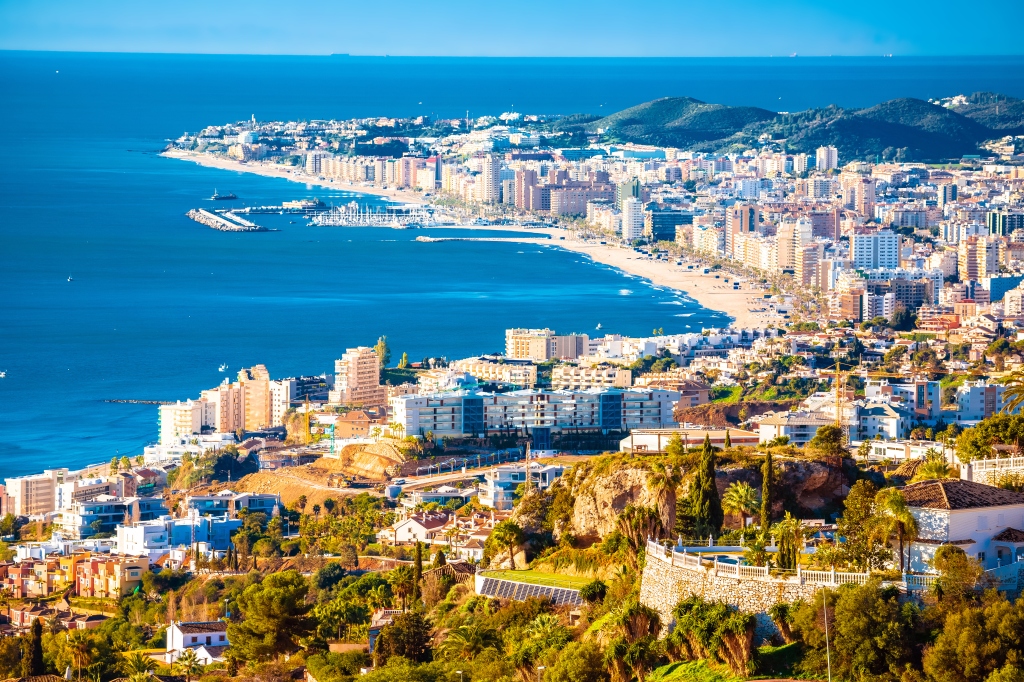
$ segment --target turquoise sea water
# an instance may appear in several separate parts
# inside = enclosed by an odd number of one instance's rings
[[[208,124],[248,118],[302,118],[389,115],[495,113],[510,109],[554,113],[614,110],[658,96],[687,94],[707,100],[783,108],[794,109],[833,102],[856,107],[897,95],[938,96],[986,88],[1024,96],[1024,59],[964,60],[447,60],[96,55],[0,52],[4,162],[0,167],[0,372],[0,478],[62,465],[72,467],[137,452],[156,437],[156,406],[106,403],[104,399],[184,399],[220,382],[219,364],[237,368],[265,362],[274,377],[328,371],[347,346],[370,343],[385,333],[397,354],[458,357],[501,350],[506,326],[548,326],[564,331],[646,334],[658,326],[671,333],[721,324],[727,319],[678,296],[556,248],[474,242],[417,243],[417,231],[312,227],[277,216],[256,218],[279,232],[229,235],[200,226],[183,215],[215,190],[234,192],[246,203],[269,204],[313,195],[337,203],[352,197],[280,180],[209,169],[157,156],[166,139]]]

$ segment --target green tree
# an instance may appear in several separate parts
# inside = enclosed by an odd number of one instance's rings
[[[242,617],[240,621],[228,623],[228,635],[233,647],[243,660],[263,661],[297,651],[299,639],[308,635],[313,631],[314,624],[307,614],[312,606],[304,602],[309,589],[306,580],[296,571],[291,570],[268,575],[259,583],[248,586],[237,598],[237,605]]]
[[[119,664],[120,669],[129,677],[140,675],[147,676],[156,669],[156,663],[148,656],[140,651],[130,651],[125,653]]]
[[[607,642],[605,650],[605,663],[613,672],[616,678],[622,680],[638,679],[642,681],[651,668],[657,648],[657,637],[662,625],[658,613],[649,607],[640,603],[636,598],[630,598],[610,613],[604,625],[603,634]]]
[[[494,649],[498,646],[499,638],[496,631],[476,623],[466,624],[449,631],[439,650],[443,656],[451,660],[470,661],[475,659],[488,649]]]
[[[727,448],[731,448],[732,446],[731,438],[730,433],[728,428],[725,432],[724,447]]]
[[[385,626],[381,631],[376,643],[374,652],[375,662],[378,667],[385,665],[390,658],[397,656],[419,662],[426,661],[430,655],[430,627],[418,611],[410,611],[395,616],[391,624]]]
[[[412,598],[414,603],[418,603],[420,599],[420,590],[423,572],[423,563],[422,546],[421,542],[417,539],[415,546],[414,570],[413,583],[413,589]]]
[[[786,512],[784,519],[774,526],[772,531],[777,543],[776,560],[779,568],[790,570],[795,570],[799,561],[799,555],[804,535],[804,529],[800,521],[794,518],[790,513]]]
[[[22,661],[22,677],[42,675],[46,673],[43,657],[42,641],[43,623],[40,618],[36,618],[31,624],[29,634],[25,644],[25,649]]]
[[[706,659],[728,665],[735,675],[745,678],[753,671],[754,648],[753,643],[757,619],[753,614],[742,612],[733,607],[720,602],[709,602],[696,595],[681,600],[673,610],[675,625],[667,640],[668,644],[679,651],[685,659]]]
[[[522,528],[509,518],[496,524],[489,538],[500,547],[507,549],[509,556],[511,568],[515,569],[515,560],[514,562],[515,551],[522,545],[524,538],[524,534]]]
[[[607,586],[601,579],[596,579],[584,585],[580,588],[579,593],[580,598],[591,605],[603,602],[607,593]]]
[[[118,474],[120,465],[120,460],[116,456],[111,459],[109,469],[109,473],[112,475]]]
[[[757,493],[750,484],[742,481],[734,481],[726,490],[722,498],[722,507],[724,512],[740,516],[742,528],[746,528],[746,520],[748,516],[753,514],[760,504]]]
[[[815,435],[808,444],[808,447],[817,453],[821,456],[832,457],[844,456],[846,453],[844,445],[845,443],[845,437],[842,428],[838,426],[830,424],[819,427]]]
[[[936,549],[931,565],[940,575],[933,585],[933,589],[942,610],[948,613],[962,610],[977,597],[976,586],[985,571],[978,561],[968,556],[964,550],[955,545],[945,544]]]
[[[766,454],[764,461],[761,468],[762,478],[762,483],[760,517],[760,525],[762,538],[762,542],[767,543],[767,536],[770,526],[774,499],[775,485],[777,474],[774,464],[771,449]]]
[[[859,569],[880,568],[891,555],[891,551],[880,543],[872,533],[873,522],[875,513],[875,500],[878,490],[870,481],[863,479],[854,483],[844,503],[844,511],[838,522],[838,534],[844,541],[840,546],[845,560]]]
[[[391,351],[386,336],[380,336],[375,344],[374,349],[379,360],[381,369],[386,368],[391,359]]]
[[[409,367],[409,360],[407,352],[403,352],[398,364],[398,368],[405,369]]]
[[[660,536],[662,529],[660,517],[656,509],[629,504],[616,519],[616,529],[625,540],[630,550],[627,556],[631,568],[635,569],[639,567],[640,558],[645,551],[647,538],[656,538]]]
[[[933,645],[926,651],[923,661],[924,673],[937,682],[983,682],[991,675],[1008,664],[1020,664],[1024,642],[1024,599],[1012,604],[1000,595],[992,595],[983,607],[965,609],[949,614]]]
[[[120,470],[126,472],[130,471],[132,467],[131,460],[126,456],[122,456],[120,460]]]
[[[414,594],[415,575],[412,567],[404,565],[395,568],[388,573],[387,578],[393,592],[401,601],[403,611],[408,607],[408,598]]]
[[[891,542],[894,535],[898,544],[900,571],[903,572],[905,568],[905,541],[916,539],[918,531],[917,523],[901,491],[895,488],[885,488],[877,492],[874,502],[875,514],[872,525],[872,535],[888,547]]]
[[[194,649],[186,648],[178,657],[173,666],[178,672],[184,676],[187,682],[191,682],[193,677],[203,672],[203,666]]]
[[[682,479],[682,467],[678,467],[669,463],[655,462],[651,466],[647,479],[647,487],[655,493],[659,515],[664,527],[668,527],[675,515],[676,491]]]
[[[694,517],[695,531],[699,537],[706,537],[710,535],[718,535],[724,520],[724,514],[718,492],[715,478],[716,456],[707,433],[702,447],[695,477],[691,489],[690,497],[691,513]]]
[[[543,678],[544,682],[608,682],[610,678],[600,648],[594,641],[570,641],[561,652],[555,662],[546,670]]]

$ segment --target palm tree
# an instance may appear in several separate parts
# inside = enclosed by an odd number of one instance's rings
[[[440,648],[442,653],[446,658],[464,661],[471,661],[475,659],[482,653],[487,650],[496,648],[499,638],[495,631],[477,624],[470,624],[461,626],[450,631]]]
[[[120,663],[121,670],[126,673],[129,677],[133,678],[138,675],[148,677],[151,672],[156,669],[156,664],[150,657],[137,650],[127,652]]]
[[[910,509],[901,491],[895,488],[884,488],[877,493],[875,500],[877,514],[872,521],[871,535],[889,545],[894,535],[897,537],[900,560],[900,569],[902,573],[905,567],[904,545],[907,538],[912,541],[917,537],[918,529],[917,522]]]
[[[332,515],[337,505],[336,501],[332,498],[325,499],[323,504],[326,511],[328,515]]]
[[[659,537],[663,529],[660,518],[656,510],[650,508],[628,505],[616,520],[616,527],[625,538],[631,550],[628,556],[632,568],[637,568],[639,551],[643,548],[647,539],[653,537]]]
[[[1006,388],[1003,394],[1004,402],[1002,412],[1006,414],[1013,414],[1024,402],[1024,368],[1019,367],[1002,380]]]
[[[676,491],[681,481],[683,468],[659,462],[653,464],[647,480],[647,487],[655,494],[658,513],[664,527],[670,527],[675,516],[676,496]]]
[[[414,572],[411,566],[404,565],[397,567],[388,573],[387,579],[391,586],[393,593],[401,599],[403,612],[407,607],[407,598],[413,593],[415,580]]]
[[[722,503],[723,510],[727,513],[736,514],[741,517],[741,527],[746,528],[746,518],[751,515],[760,507],[760,497],[753,487],[746,482],[738,481],[731,484],[723,494]]]
[[[377,587],[369,589],[366,596],[367,603],[371,609],[376,610],[387,607],[391,602],[391,594],[388,586],[384,585],[378,585]]]
[[[510,564],[510,568],[515,569],[515,562],[514,558],[515,552],[522,543],[524,538],[522,528],[509,518],[495,525],[490,537],[500,546],[507,548],[509,552]]]
[[[659,614],[651,608],[632,598],[611,612],[602,634],[607,643],[605,661],[615,674],[614,678],[620,680],[636,679],[642,682],[649,670],[652,651],[656,644],[661,625]]]
[[[955,473],[952,467],[947,464],[944,457],[939,453],[933,449],[929,449],[926,453],[926,457],[914,475],[912,482],[924,480],[930,480],[955,477]]]
[[[191,682],[192,676],[200,674],[203,670],[203,666],[193,649],[187,648],[179,655],[173,666],[186,677],[186,682]]]
[[[303,513],[307,505],[308,501],[307,497],[304,495],[300,495],[296,502],[296,506],[300,512],[300,514]]]
[[[92,649],[90,641],[83,631],[76,631],[68,636],[68,640],[73,662],[77,669],[79,682],[81,679],[81,673],[82,667],[88,666],[91,660]]]
[[[312,511],[314,515],[315,519],[315,521],[318,521],[318,517],[321,510],[321,508],[319,504],[314,504],[312,507]]]

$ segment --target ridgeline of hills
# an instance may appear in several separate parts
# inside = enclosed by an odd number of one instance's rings
[[[688,97],[667,97],[637,105],[603,118],[580,115],[562,118],[554,128],[571,132],[601,133],[606,141],[671,146],[699,151],[718,152],[742,151],[768,138],[792,153],[812,153],[821,145],[836,145],[844,162],[855,159],[891,161],[943,161],[979,153],[979,144],[1008,135],[1024,134],[1024,101],[1001,94],[979,92],[956,100],[950,108],[913,98],[898,98],[864,109],[848,109],[832,106],[791,113],[778,113],[755,107],[710,104]]]

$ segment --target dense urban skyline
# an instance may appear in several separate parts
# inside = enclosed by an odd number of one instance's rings
[[[970,39],[990,33],[989,21],[998,16],[1002,25],[1017,25],[1024,17],[1024,5],[998,0],[975,2],[970,13],[948,0],[931,3],[923,14],[916,6],[874,2],[842,5],[797,1],[769,5],[748,0],[730,4],[729,11],[712,2],[649,2],[641,14],[605,0],[590,3],[520,4],[514,9],[458,1],[438,12],[436,7],[404,1],[392,4],[387,25],[381,23],[377,7],[370,4],[308,1],[292,7],[283,22],[279,7],[264,0],[245,4],[234,2],[211,4],[188,0],[171,5],[153,6],[110,0],[85,5],[64,0],[45,0],[32,3],[0,2],[0,49],[22,50],[271,54],[332,54],[456,56],[674,56],[907,55],[1015,54],[1021,50],[1013,41]],[[607,19],[616,16],[612,30]]]

